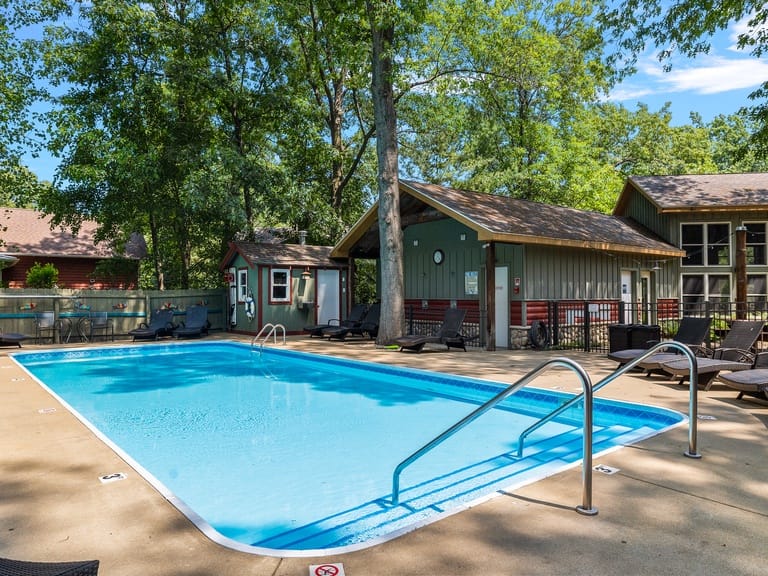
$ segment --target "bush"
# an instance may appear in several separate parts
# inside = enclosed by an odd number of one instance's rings
[[[37,262],[27,271],[26,282],[27,287],[34,288],[53,288],[57,286],[59,273],[57,269],[52,263],[42,264]]]

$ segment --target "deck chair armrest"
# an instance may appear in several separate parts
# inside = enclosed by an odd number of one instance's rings
[[[713,350],[702,345],[688,345],[688,346],[694,354],[695,356],[705,358],[713,358]]]
[[[755,354],[755,356],[753,364],[753,368],[768,368],[768,352],[762,352]]]
[[[726,359],[741,362],[754,362],[755,358],[755,354],[750,351],[736,348],[720,348],[713,351],[711,358],[716,359]]]

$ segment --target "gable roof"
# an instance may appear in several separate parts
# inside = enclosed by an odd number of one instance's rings
[[[229,250],[219,266],[222,270],[230,264],[236,254],[240,254],[252,268],[260,264],[284,266],[302,266],[339,268],[347,265],[331,259],[330,254],[333,248],[329,246],[317,246],[297,244],[267,243],[243,242],[229,242]]]
[[[648,255],[677,257],[684,255],[681,251],[631,220],[615,216],[534,202],[507,197],[449,188],[437,185],[400,180],[401,216],[404,227],[413,222],[422,222],[430,219],[453,218],[476,232],[480,241],[558,246]],[[375,204],[341,240],[331,253],[331,257],[345,257],[353,253],[357,244],[368,247],[378,243],[378,204]],[[368,251],[370,257],[371,248],[363,248],[357,252]]]
[[[640,193],[661,213],[701,211],[714,212],[749,211],[768,211],[768,173],[743,173],[741,174],[724,174],[632,177],[627,180],[621,193],[613,213],[617,215],[625,214],[633,194]]]
[[[101,259],[121,256],[137,259],[143,256],[142,249],[146,250],[143,239],[138,235],[134,235],[126,248],[126,254],[118,254],[105,242],[96,243],[94,239],[98,226],[94,221],[83,221],[77,235],[73,235],[71,231],[64,227],[51,228],[51,217],[37,211],[29,209],[2,207],[0,211],[0,252],[14,255],[40,257],[72,257],[94,259]]]

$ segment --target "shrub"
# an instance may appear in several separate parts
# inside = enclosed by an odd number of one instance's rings
[[[37,262],[27,271],[26,282],[27,287],[34,288],[53,288],[57,286],[59,273],[56,267],[51,263],[41,264]]]

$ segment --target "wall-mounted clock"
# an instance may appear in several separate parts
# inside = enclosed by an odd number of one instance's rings
[[[434,251],[432,256],[434,264],[441,265],[444,260],[444,254],[442,250],[439,249]]]

